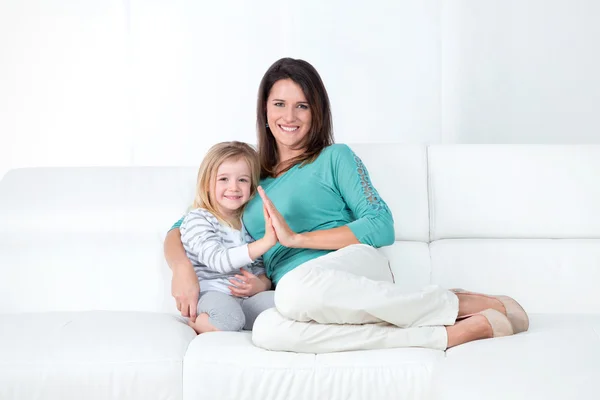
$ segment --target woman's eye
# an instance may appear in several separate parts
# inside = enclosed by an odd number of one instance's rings
[[[274,106],[279,107],[283,107],[284,105],[285,104],[281,102],[278,102],[274,103]]]
[[[308,106],[304,104],[300,104],[299,106],[298,104],[298,108],[304,109],[305,110],[309,108]]]

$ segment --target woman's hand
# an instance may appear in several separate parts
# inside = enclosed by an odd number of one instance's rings
[[[267,213],[278,240],[281,245],[292,248],[295,247],[301,247],[299,243],[301,236],[293,231],[291,229],[283,217],[275,207],[260,185],[258,188],[258,192],[263,201]]]
[[[197,306],[200,290],[198,279],[191,263],[187,266],[181,266],[173,269],[172,286],[172,295],[176,301],[177,308],[181,313],[182,316],[189,317],[192,322],[196,321],[197,313]]]
[[[232,295],[238,297],[250,297],[260,292],[265,291],[270,289],[270,287],[265,280],[260,279],[260,278],[244,269],[241,269],[240,274],[235,275],[235,278],[228,279],[233,286],[229,286]]]
[[[249,256],[253,261],[262,256],[274,246],[278,242],[277,236],[273,227],[271,219],[268,214],[266,207],[263,206],[263,210],[265,222],[265,233],[263,237],[253,242],[248,244],[248,252]]]
[[[164,246],[164,252],[166,260],[173,273],[172,282],[172,295],[175,299],[177,308],[183,317],[189,317],[192,322],[196,321],[197,311],[197,306],[199,295],[199,283],[192,264],[185,252],[181,239],[180,230],[176,228],[169,231],[165,239]]]
[[[267,210],[266,206],[263,205],[263,211],[265,222],[265,233],[263,237],[264,241],[269,245],[269,249],[277,243],[278,239],[274,228],[272,224],[272,221]]]

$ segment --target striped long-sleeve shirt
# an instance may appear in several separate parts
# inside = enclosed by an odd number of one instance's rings
[[[198,208],[191,211],[185,216],[180,227],[182,242],[187,255],[193,265],[199,280],[201,291],[216,290],[230,295],[229,285],[229,279],[234,277],[243,268],[256,275],[264,274],[262,258],[252,261],[248,253],[248,246],[253,240],[242,225],[242,230],[237,230],[219,222],[219,220],[207,210]]]

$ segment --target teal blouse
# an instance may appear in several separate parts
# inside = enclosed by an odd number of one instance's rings
[[[334,144],[324,149],[314,162],[303,166],[296,165],[279,177],[262,179],[260,184],[293,231],[299,233],[323,230],[344,226],[348,226],[360,242],[375,247],[391,245],[395,239],[392,214],[387,205],[372,185],[367,170],[362,162],[346,144]],[[330,252],[332,250],[319,250],[300,248],[287,248],[278,243],[263,256],[267,276],[276,284],[289,271],[305,262]],[[262,199],[257,195],[247,203],[243,216],[243,222],[248,232],[255,240],[264,237],[264,220]],[[180,226],[180,220],[172,228]]]
[[[367,170],[360,159],[347,145],[335,144],[324,149],[314,162],[303,166],[296,165],[279,177],[263,179],[260,184],[293,231],[299,233],[323,230],[344,226],[348,226],[360,242],[376,247],[393,244],[395,238],[392,214],[371,183]],[[319,250],[296,248],[286,248],[278,243],[263,256],[267,275],[275,284],[289,271],[307,261],[328,253],[331,250]],[[250,235],[256,239],[264,236],[264,221],[262,200],[256,195],[247,203],[243,216],[243,222]]]

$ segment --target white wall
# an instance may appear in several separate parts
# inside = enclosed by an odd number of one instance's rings
[[[596,48],[600,37],[600,4],[594,0],[384,0],[353,2],[338,0],[271,1],[115,0],[84,2],[73,0],[5,0],[0,2],[0,177],[7,169],[28,166],[197,164],[206,148],[213,142],[236,138],[254,143],[254,119],[256,93],[261,76],[271,63],[284,55],[307,59],[321,72],[332,101],[336,137],[339,142],[476,143],[600,143],[599,122],[593,110],[600,101],[599,58]]]
[[[349,7],[345,0],[290,2],[280,1],[258,2],[237,1],[215,2],[176,2],[166,6],[164,1],[132,1],[131,21],[134,70],[136,115],[134,162],[176,164],[182,161],[196,163],[200,160],[199,150],[216,141],[235,139],[255,142],[255,105],[258,86],[264,72],[278,57],[289,56],[309,60],[321,74],[331,96],[337,140],[348,142],[375,141],[436,142],[440,140],[439,86],[439,1],[400,2],[384,1]]]
[[[217,141],[233,139],[255,142],[255,102],[259,81],[268,67],[283,55],[307,59],[320,71],[333,103],[335,136],[339,142],[439,142],[441,137],[440,114],[440,0],[401,1],[371,1],[349,5],[348,1],[251,1],[233,0],[217,2],[146,0],[83,2],[72,0],[11,0],[0,2],[0,149],[0,176],[9,168],[28,166],[89,165],[147,165],[198,164],[207,146]]]
[[[442,112],[443,142],[452,143],[600,143],[600,122],[599,116],[600,95],[600,2],[593,0],[449,0],[442,3]]]
[[[131,118],[127,68],[126,15],[121,1],[111,0],[96,2],[29,0],[9,0],[0,2],[0,176],[9,168],[25,166],[48,165],[116,165],[129,163],[131,151]]]

